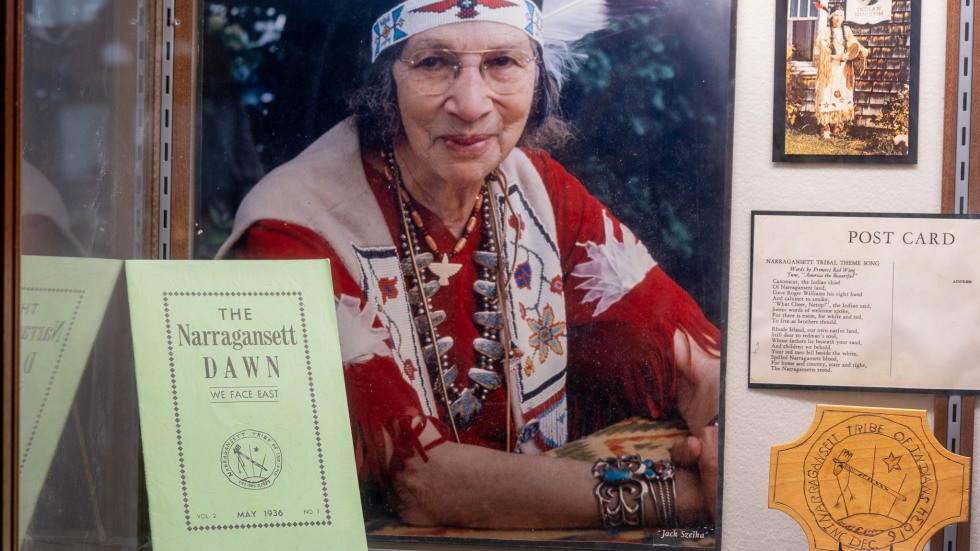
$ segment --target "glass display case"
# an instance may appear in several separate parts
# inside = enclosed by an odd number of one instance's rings
[[[144,258],[151,240],[150,177],[154,151],[156,69],[155,16],[147,2],[95,0],[67,3],[45,0],[23,2],[18,18],[21,56],[19,88],[20,156],[19,160],[21,285],[19,385],[19,454],[15,454],[19,486],[19,539],[24,549],[53,549],[68,545],[93,549],[135,548],[146,541],[140,467],[139,434],[128,314],[124,289],[111,266],[101,282],[89,281],[79,259],[98,264],[98,259]],[[90,311],[85,307],[94,294],[101,293],[98,307]],[[34,259],[59,257],[53,264],[38,265]],[[61,282],[50,278],[54,272],[63,272]]]
[[[150,549],[153,545],[141,437],[125,261],[250,257],[235,241],[247,231],[235,227],[236,214],[253,187],[348,119],[351,97],[372,75],[372,24],[384,1],[261,0],[248,3],[195,0],[11,0],[5,6],[3,381],[3,549]],[[750,320],[731,318],[732,300],[740,313],[751,301],[745,266],[729,263],[733,248],[750,249],[733,224],[753,209],[827,210],[825,187],[789,197],[792,177],[765,158],[771,150],[772,71],[772,42],[754,6],[732,0],[656,0],[610,3],[608,23],[582,40],[553,107],[573,128],[567,143],[527,157],[575,177],[602,208],[596,224],[621,246],[602,257],[611,265],[649,254],[656,260],[633,279],[641,280],[654,267],[669,274],[703,313],[712,360],[720,371],[714,392],[699,397],[721,416],[701,423],[721,433],[713,445],[721,471],[712,483],[717,517],[676,529],[541,529],[421,527],[404,522],[377,487],[365,493],[365,521],[371,549],[537,548],[568,549],[727,549],[723,535],[759,531],[763,547],[779,546],[783,536],[766,534],[766,521],[748,517],[741,503],[766,503],[765,488],[753,468],[765,462],[782,414],[761,408],[750,423],[729,396],[758,398],[774,409],[780,401],[823,401],[829,397],[814,390],[749,389],[746,357],[727,340],[742,335]],[[580,292],[568,311],[589,303],[595,318],[638,283],[593,274],[590,292],[572,269],[541,280],[529,234],[555,246],[548,226],[575,197],[548,198],[552,213],[539,217],[543,203],[517,194],[502,228],[525,254],[500,285],[537,296],[511,305],[524,349],[513,371],[522,384],[591,329],[590,323],[555,318],[550,303]],[[950,0],[944,30],[934,17],[942,9],[923,5],[921,44],[931,52],[947,48],[946,97],[935,100],[923,82],[916,122],[922,140],[939,133],[933,114],[947,106],[941,175],[944,213],[980,212],[980,162],[968,162],[980,134],[980,102],[957,91],[957,84],[977,84],[972,58],[959,58],[962,25],[980,23],[980,16]],[[618,456],[638,431],[657,435],[634,449],[667,457],[672,439],[687,434],[680,405],[667,402],[655,427],[630,418],[625,426],[604,422],[619,414],[618,401],[635,390],[618,380],[614,391],[599,391],[587,405],[602,413],[603,423],[577,420]],[[392,190],[394,147],[373,152],[362,140],[356,161],[378,202],[409,227],[391,241],[421,234],[430,213]],[[814,42],[821,3],[778,0],[779,8],[764,7],[762,19],[788,13],[794,64],[813,64],[813,54],[798,45]],[[359,252],[347,278],[380,313],[397,294],[411,295],[409,284],[366,283],[369,255]],[[631,351],[614,331],[586,341],[607,359]],[[891,172],[860,168],[870,180],[911,179],[916,167],[891,166]],[[833,167],[793,163],[792,170],[821,172],[829,183],[850,181]],[[737,187],[771,186],[766,198],[733,203]],[[439,2],[442,11],[491,10],[497,2]],[[735,141],[754,143],[763,155],[735,161]],[[572,443],[554,455],[584,462],[586,444]],[[407,379],[428,365],[421,351],[416,361],[397,364]],[[601,258],[605,246],[583,238],[570,244]],[[935,432],[945,433],[945,395],[936,401]],[[735,106],[736,89],[759,88],[752,101]],[[972,429],[973,398],[957,403]],[[967,550],[972,527],[964,522],[957,550]],[[751,110],[757,120],[737,122],[735,108]],[[930,163],[933,149],[921,144],[919,164]],[[454,80],[470,68],[455,56]],[[451,405],[432,405],[433,424]],[[670,343],[662,351],[671,363],[677,350]],[[398,357],[399,338],[383,342]],[[739,425],[729,425],[725,415],[734,408]],[[734,78],[744,65],[754,80]],[[452,56],[485,55],[473,47]],[[736,40],[750,43],[736,58]],[[439,364],[426,377],[445,377]],[[479,75],[492,71],[481,56]],[[452,412],[441,420],[455,430]],[[849,399],[875,395],[867,388]],[[736,35],[736,14],[746,34]],[[540,3],[526,2],[532,16]]]

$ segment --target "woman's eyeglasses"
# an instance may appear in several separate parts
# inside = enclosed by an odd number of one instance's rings
[[[533,63],[536,57],[521,49],[500,49],[473,51],[455,51],[444,49],[426,49],[413,52],[408,57],[399,59],[410,67],[408,77],[421,95],[442,95],[450,89],[464,66],[461,57],[480,56],[479,66],[480,72],[489,89],[497,94],[506,95],[521,92],[528,84],[528,76],[533,73]]]

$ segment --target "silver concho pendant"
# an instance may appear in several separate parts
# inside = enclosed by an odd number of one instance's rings
[[[450,406],[451,413],[456,423],[462,426],[468,426],[479,414],[482,408],[482,404],[468,387],[461,392],[459,396]]]
[[[501,379],[499,374],[494,371],[473,367],[468,370],[468,376],[472,381],[489,390],[494,390],[501,387]]]
[[[442,388],[449,389],[453,386],[458,376],[458,370],[456,366],[453,366],[445,370],[441,378],[442,386],[439,390],[441,391]]]
[[[475,312],[473,318],[475,323],[491,329],[498,330],[498,331],[502,329],[504,324],[503,319],[503,313],[492,311],[487,312],[481,311],[479,312]]]
[[[504,347],[497,341],[479,337],[473,340],[473,348],[481,354],[493,360],[498,360],[504,357]]]
[[[433,364],[436,360],[436,345],[430,344],[423,347],[423,357],[428,364]],[[453,345],[453,341],[452,337],[447,336],[439,339],[436,344],[438,345],[438,354],[441,355],[445,354]]]

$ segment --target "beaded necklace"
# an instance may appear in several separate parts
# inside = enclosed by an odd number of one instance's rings
[[[840,43],[842,51],[846,50],[846,41],[844,33],[843,26],[839,27],[831,27],[831,42],[833,55],[838,55],[838,43]]]
[[[435,257],[441,256],[440,263],[433,263],[428,266],[429,270],[438,277],[439,286],[447,286],[450,282],[449,278],[456,274],[461,269],[461,264],[448,262],[448,261],[465,247],[471,234],[477,223],[477,213],[483,204],[487,186],[486,181],[477,196],[462,235],[457,241],[452,251],[448,253],[440,253],[435,241],[425,228],[423,221],[415,207],[416,203],[402,182],[398,181],[397,188],[402,204],[407,211],[415,230],[423,234],[423,240]]]
[[[416,202],[405,187],[400,181],[398,188],[402,199],[406,207],[409,211],[410,217],[417,229],[423,233],[424,241],[430,249],[437,257],[441,254],[435,241],[425,228],[421,217],[418,213],[415,207]],[[477,196],[471,214],[466,223],[463,233],[455,245],[452,251],[448,253],[441,253],[450,258],[454,256],[466,246],[470,234],[475,228],[477,221],[477,212],[483,202],[484,190],[486,186],[483,186]]]
[[[459,382],[459,368],[449,365],[447,353],[454,344],[452,337],[440,337],[437,326],[446,320],[446,312],[433,310],[431,298],[442,286],[439,282],[428,280],[425,275],[427,269],[442,280],[439,266],[446,264],[447,255],[443,255],[443,263],[434,263],[434,253],[439,254],[434,241],[426,232],[424,241],[417,234],[425,231],[421,218],[413,207],[415,202],[405,188],[392,149],[388,148],[382,155],[386,177],[395,197],[402,219],[400,239],[402,272],[405,277],[416,328],[423,344],[423,356],[430,373],[435,394],[448,413],[447,419],[458,442],[460,430],[468,427],[482,411],[482,401],[487,394],[505,384],[502,367],[511,353],[500,343],[505,323],[500,308],[500,263],[497,238],[498,228],[493,227],[493,216],[490,205],[489,175],[482,186],[467,226],[470,230],[461,238],[463,244],[454,248],[453,255],[462,250],[471,231],[475,229],[478,209],[482,216],[480,244],[472,259],[479,272],[474,287],[481,309],[474,314],[474,322],[480,326],[481,336],[472,341],[478,362],[468,370],[468,382]],[[421,243],[425,243],[433,252],[422,252]],[[510,411],[508,406],[508,433]]]

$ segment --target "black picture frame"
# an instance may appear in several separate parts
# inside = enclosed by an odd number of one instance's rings
[[[569,145],[550,153],[647,245],[657,262],[703,309],[707,319],[721,328],[721,376],[723,389],[732,147],[736,0],[655,0],[641,3],[658,11],[648,17],[640,14],[611,29],[589,37],[585,46],[588,56],[562,89],[561,112],[572,124],[576,136]],[[199,176],[191,218],[198,233],[192,238],[193,257],[210,259],[225,236],[239,201],[263,174],[290,159],[346,116],[346,96],[366,78],[370,62],[367,44],[370,7],[375,2],[336,1],[326,8],[317,0],[269,0],[257,3],[257,15],[231,14],[232,2],[197,0],[197,10],[202,23],[200,78],[202,84],[195,172]],[[385,519],[367,518],[369,545],[382,548],[443,549],[486,545],[559,549],[721,549],[721,485],[723,465],[719,465],[717,519],[710,527],[622,532],[601,530],[527,531],[506,538],[488,531],[437,528],[381,533]],[[250,52],[241,47],[238,33],[259,19],[269,29],[281,14],[288,15],[279,40]],[[219,18],[209,8],[221,4],[229,9]],[[317,38],[293,40],[294,29]],[[718,455],[723,447],[723,418]],[[724,411],[723,391],[719,410]]]

